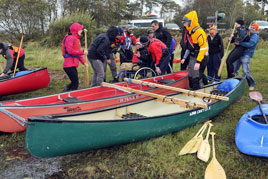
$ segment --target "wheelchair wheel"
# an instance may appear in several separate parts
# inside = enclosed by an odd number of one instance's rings
[[[148,67],[144,67],[140,68],[136,73],[135,72],[134,79],[139,79],[148,78],[156,76],[156,75],[155,71]]]

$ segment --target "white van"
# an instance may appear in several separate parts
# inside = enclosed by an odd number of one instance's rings
[[[150,28],[151,26],[151,22],[154,20],[156,20],[160,23],[158,24],[162,24],[163,28],[165,24],[164,25],[164,20],[162,19],[157,19],[159,18],[153,19],[149,18],[147,19],[142,19],[132,20],[128,22],[129,25],[134,27],[137,28]]]

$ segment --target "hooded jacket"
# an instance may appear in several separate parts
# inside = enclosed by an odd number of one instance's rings
[[[169,54],[165,51],[167,50],[167,46],[161,41],[159,39],[153,38],[151,40],[150,38],[150,42],[148,48],[148,49],[152,56],[153,61],[155,62],[156,66],[159,66],[160,61],[165,54]]]
[[[257,44],[259,40],[259,33],[257,32],[253,33],[251,33],[250,36],[250,38],[248,42],[241,42],[240,45],[246,48],[244,51],[244,55],[247,55],[251,57],[252,58],[254,54],[254,52],[256,48]]]
[[[107,59],[109,58],[111,43],[115,42],[116,36],[119,35],[118,27],[117,29],[115,26],[111,26],[107,31],[106,33],[99,34],[95,39],[91,45],[88,50],[88,58],[93,59],[99,59],[103,62]]]
[[[162,26],[162,24],[159,24],[159,28],[155,31],[155,37],[163,42],[166,46],[170,48],[171,46],[172,41],[172,37],[170,33],[167,29]]]
[[[84,54],[85,53],[81,50],[80,35],[77,33],[85,27],[77,23],[75,23],[71,25],[70,28],[71,35],[67,34],[64,38],[62,42],[62,54],[64,58],[63,68],[74,67],[76,67],[76,69],[79,65],[79,61],[83,64],[87,63],[83,56]]]
[[[224,54],[224,49],[223,42],[221,37],[217,32],[214,37],[214,38],[209,34],[207,38],[209,46],[209,52],[210,56],[211,54],[220,53],[221,57],[222,58]]]
[[[201,63],[203,59],[205,54],[208,50],[207,38],[206,35],[205,31],[201,28],[198,22],[198,19],[196,11],[192,11],[185,15],[185,17],[191,20],[190,26],[187,25],[185,26],[190,35],[192,42],[194,46],[194,51],[193,49],[189,49],[191,50],[191,55],[193,51],[196,55],[197,53],[197,62]]]

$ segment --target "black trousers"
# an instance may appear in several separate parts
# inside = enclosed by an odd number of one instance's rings
[[[79,85],[79,82],[77,68],[75,67],[67,67],[69,68],[64,68],[65,73],[67,74],[71,82],[71,83],[67,85],[63,91],[63,92],[68,91],[77,90]]]
[[[128,50],[124,49],[121,48],[119,52],[120,56],[120,64],[124,63],[125,62],[132,62],[133,54],[133,53],[132,49]]]
[[[19,71],[23,71],[27,70],[24,66],[24,64],[25,54],[18,59],[17,69],[19,69]],[[16,63],[16,58],[13,62],[13,64],[11,68],[11,71],[14,71]]]
[[[228,74],[227,78],[231,78],[234,77],[234,67],[233,63],[241,57],[242,57],[242,56],[244,52],[245,48],[241,46],[236,46],[231,52],[228,57],[226,62],[227,66],[227,74]]]
[[[181,70],[186,70],[189,63],[190,57],[190,56],[189,54],[187,58],[186,58],[184,63],[182,64],[181,62]],[[182,59],[185,53],[185,50],[182,50],[181,53],[181,59]]]

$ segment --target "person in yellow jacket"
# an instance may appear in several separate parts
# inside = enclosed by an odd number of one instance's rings
[[[198,19],[196,11],[192,11],[190,12],[184,16],[182,21],[186,29],[189,33],[189,37],[187,39],[187,47],[190,52],[189,71],[189,84],[191,89],[194,90],[201,88],[201,84],[202,80],[205,85],[207,84],[207,80],[205,74],[204,76],[204,71],[207,64],[208,55],[208,51],[207,36],[205,32],[200,26],[198,22]]]

